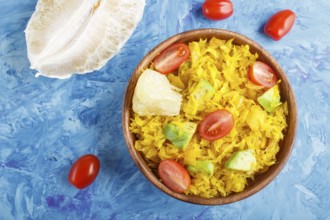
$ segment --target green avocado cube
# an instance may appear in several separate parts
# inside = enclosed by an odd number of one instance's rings
[[[235,152],[226,162],[225,165],[226,168],[234,170],[243,171],[253,171],[254,168],[256,164],[256,159],[253,151],[249,149],[247,150],[243,150]]]

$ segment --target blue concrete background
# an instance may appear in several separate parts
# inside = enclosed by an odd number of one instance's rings
[[[99,71],[63,80],[51,79],[43,77],[34,78],[35,71],[29,69],[24,33],[26,25],[35,8],[36,0],[0,0],[0,219],[138,219],[326,219],[330,220],[330,149],[330,119],[329,115],[330,99],[330,2],[326,0],[309,0],[303,1],[281,0],[277,1],[261,0],[252,1],[240,0],[233,0],[235,11],[231,18],[221,21],[210,21],[205,19],[201,12],[202,0],[147,0],[143,18],[132,36],[122,50]],[[167,38],[177,33],[188,30],[209,27],[227,29],[243,34],[258,42],[276,58],[288,76],[296,96],[299,114],[298,134],[292,155],[284,169],[276,179],[260,192],[240,202],[221,206],[199,206],[186,203],[171,198],[154,187],[140,172],[131,159],[123,137],[121,121],[122,102],[125,89],[132,72],[143,56],[156,45]],[[87,188],[80,191],[71,186],[67,180],[67,175],[72,164],[78,157],[88,153],[96,154],[101,159],[101,170],[95,182]],[[262,31],[263,25],[271,15],[279,10],[288,8],[296,12],[297,18],[292,31],[280,41],[276,42],[265,36]]]

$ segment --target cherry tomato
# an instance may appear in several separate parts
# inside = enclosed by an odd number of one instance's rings
[[[204,117],[199,126],[199,135],[205,139],[212,141],[223,137],[229,133],[232,129],[234,125],[234,120],[232,114],[226,110],[222,109],[223,110],[218,110],[210,113]]]
[[[212,20],[220,20],[225,19],[229,17],[233,14],[233,5],[231,1],[229,0],[205,0],[205,1],[202,6],[202,10],[205,17]]]
[[[191,179],[187,170],[179,163],[173,160],[164,160],[159,164],[158,169],[158,173],[162,181],[168,188],[174,192],[178,193],[182,193],[186,190],[187,190],[191,183]]]
[[[264,27],[264,32],[270,37],[274,40],[278,41],[279,40],[289,32],[293,26],[296,17],[295,13],[290,10],[286,9],[288,10],[283,10],[276,13],[268,20]]]
[[[275,85],[278,79],[278,78],[271,67],[265,63],[264,63],[260,61],[256,61],[253,65],[249,67],[249,72],[248,70],[249,77],[252,82],[257,85],[263,86],[267,88],[270,88]]]
[[[81,157],[76,161],[75,162],[71,168],[68,178],[69,182],[77,188],[82,189],[86,187],[92,183],[96,178],[98,174],[100,167],[100,163],[99,159],[95,156],[91,154],[88,154]]]
[[[167,48],[158,55],[154,60],[154,66],[157,71],[163,74],[168,74],[174,71],[179,68],[179,66],[187,60],[190,54],[189,46],[184,43],[175,43]]]

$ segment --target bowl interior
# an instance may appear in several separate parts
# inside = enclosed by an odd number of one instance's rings
[[[257,43],[246,37],[231,31],[215,29],[200,29],[186,32],[176,35],[168,39],[161,43],[147,54],[142,60],[133,73],[128,84],[124,100],[122,120],[125,139],[130,153],[135,163],[144,175],[158,188],[174,198],[191,203],[203,205],[217,205],[231,203],[248,197],[259,191],[272,181],[284,166],[288,159],[292,150],[296,132],[296,105],[294,95],[289,82],[285,74],[274,58]],[[287,118],[288,127],[284,132],[284,138],[280,144],[281,148],[277,155],[277,163],[270,167],[268,171],[257,176],[254,181],[241,192],[231,194],[225,197],[207,198],[192,196],[187,196],[183,194],[174,193],[158,180],[158,178],[147,165],[142,155],[134,149],[135,136],[129,130],[130,119],[132,115],[132,99],[137,80],[142,71],[148,67],[153,59],[163,50],[175,42],[188,42],[203,39],[209,39],[215,37],[225,40],[234,39],[232,43],[237,45],[248,44],[252,53],[258,53],[259,57],[258,60],[262,61],[270,65],[281,80],[280,89],[281,95],[281,99],[288,102],[289,114]]]

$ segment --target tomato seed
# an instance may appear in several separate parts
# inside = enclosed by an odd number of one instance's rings
[[[177,52],[177,56],[180,57],[184,56],[186,53],[186,52],[183,47],[179,47]]]

